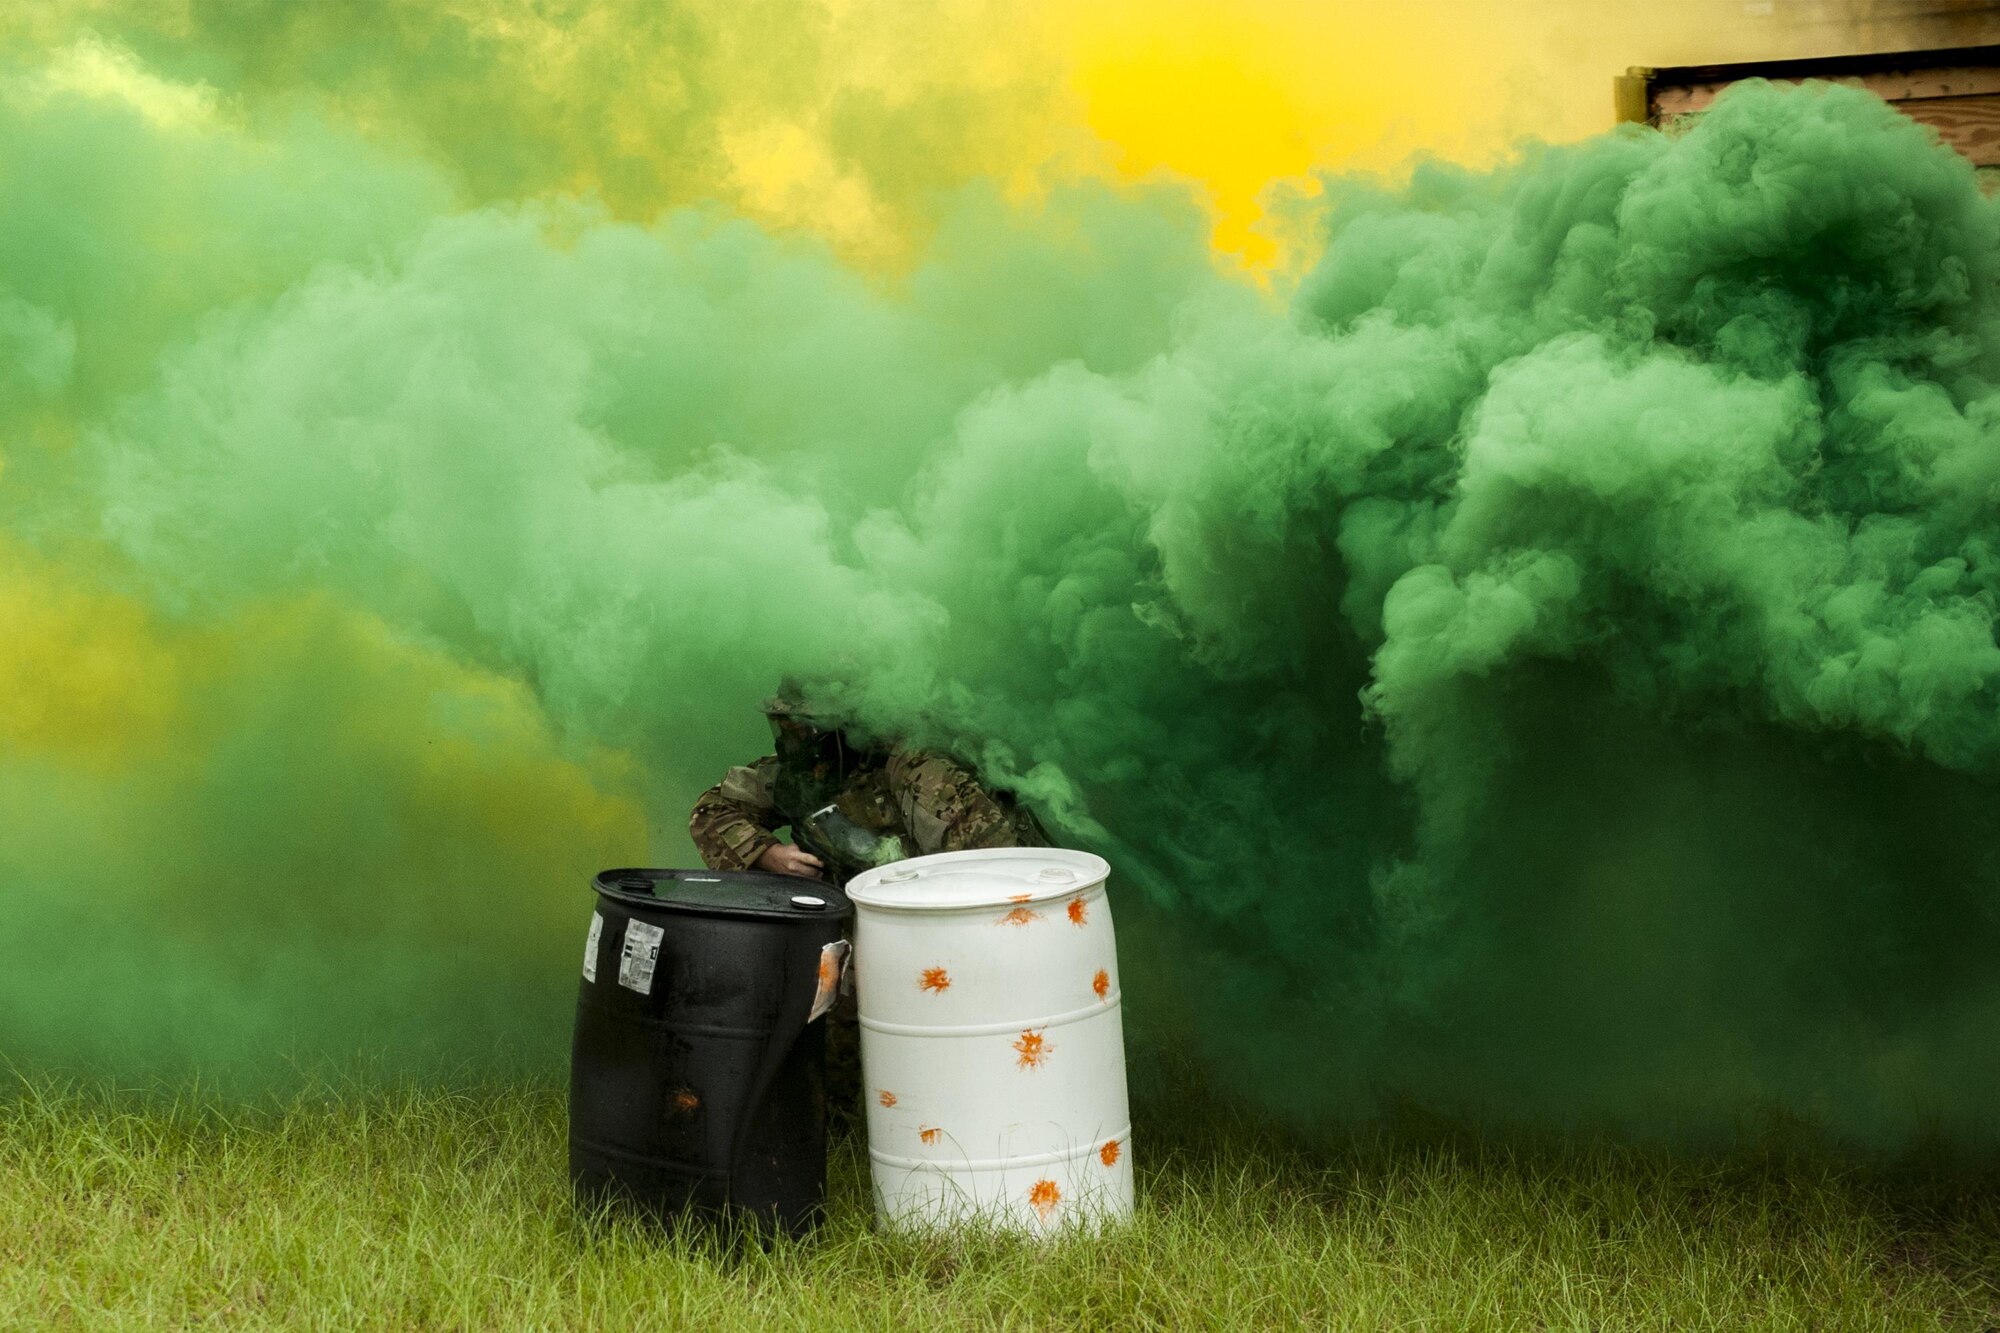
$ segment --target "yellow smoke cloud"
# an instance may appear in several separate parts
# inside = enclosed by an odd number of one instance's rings
[[[396,636],[374,618],[312,595],[256,607],[222,623],[170,624],[80,568],[27,557],[9,545],[0,555],[0,855],[8,874],[0,905],[0,999],[9,1015],[9,1057],[35,1066],[115,1067],[128,1079],[199,1065],[227,1083],[252,1086],[287,1077],[287,1059],[360,1058],[420,1069],[435,1061],[548,1063],[560,1038],[562,970],[549,964],[583,912],[589,873],[646,859],[648,833],[628,761],[561,742],[527,688]],[[78,932],[78,893],[107,906]]]
[[[1522,139],[1570,140],[1600,131],[1611,123],[1611,79],[1631,66],[1747,60],[1991,41],[2000,36],[2000,16],[1974,14],[1881,15],[1879,6],[1699,0],[1662,10],[1578,0],[1532,0],[1500,6],[1429,0],[1387,6],[1346,1],[1309,5],[1290,0],[1098,0],[1092,4],[1050,6],[1049,17],[1080,113],[1127,176],[1167,172],[1204,185],[1215,209],[1217,248],[1263,262],[1275,256],[1274,242],[1257,231],[1268,186],[1322,168],[1392,170],[1417,154],[1441,156],[1476,165],[1496,159]]]
[[[1419,152],[1484,162],[1523,137],[1574,139],[1610,123],[1610,79],[1631,64],[1743,59],[1995,39],[2000,18],[1957,14],[1881,18],[1873,5],[1695,0],[1666,12],[1572,0],[1489,6],[1427,0],[1392,6],[1265,0],[955,0],[916,8],[898,0],[682,0],[372,0],[362,21],[349,6],[262,3],[199,9],[183,0],[57,0],[0,17],[0,47],[59,53],[42,77],[48,88],[120,96],[161,124],[202,124],[228,104],[318,98],[372,137],[446,158],[471,201],[565,192],[595,193],[618,215],[643,220],[672,205],[714,199],[767,225],[821,235],[852,260],[876,267],[903,262],[935,221],[941,196],[969,180],[995,180],[1017,195],[1075,175],[1172,173],[1208,192],[1221,250],[1268,261],[1273,244],[1256,233],[1267,187],[1323,167],[1392,169]]]
[[[1183,0],[1158,3],[1114,0],[1073,11],[1068,22],[1073,85],[1092,131],[1114,148],[1120,169],[1135,176],[1164,171],[1203,184],[1217,213],[1215,240],[1221,249],[1269,259],[1271,244],[1251,231],[1262,214],[1261,196],[1270,183],[1328,165],[1384,167],[1417,150],[1455,154],[1494,146],[1481,122],[1474,42],[1441,22],[1442,15],[1407,6],[1302,6],[1270,0],[1246,0],[1224,7]]]
[[[497,848],[501,859],[546,884],[574,878],[577,845],[635,857],[646,848],[645,820],[633,796],[638,777],[628,759],[598,750],[574,753],[560,742],[526,687],[398,636],[375,618],[317,596],[266,605],[227,622],[178,626],[82,565],[35,554],[0,536],[0,746],[12,764],[35,763],[50,773],[144,773],[188,779],[241,727],[248,697],[343,690],[368,705],[343,715],[335,730],[341,747],[371,755],[367,767],[398,787],[412,823]]]
[[[130,1078],[195,1062],[224,1080],[252,1085],[285,1076],[285,1057],[391,1056],[412,1068],[432,1059],[546,1059],[559,1034],[560,1000],[537,995],[555,944],[574,928],[590,872],[646,859],[649,834],[628,760],[560,740],[528,688],[395,634],[377,619],[314,594],[251,607],[223,622],[174,623],[108,583],[87,555],[57,561],[0,538],[0,853],[8,874],[0,905],[0,1000],[9,1014],[9,1057],[35,1065],[114,1066]],[[84,934],[75,929],[79,890],[110,906]]]
[[[1481,161],[1526,135],[1570,139],[1608,124],[1610,77],[1630,64],[1785,55],[1934,39],[1761,5],[1699,0],[1663,16],[1563,0],[1499,7],[1172,0],[956,0],[917,8],[897,0],[362,0],[354,5],[173,0],[57,0],[0,14],[0,161],[40,184],[0,211],[12,265],[0,299],[0,521],[33,515],[0,545],[0,860],[19,872],[0,930],[23,960],[63,942],[71,871],[85,861],[153,896],[145,925],[186,935],[186,1006],[160,988],[132,990],[133,1014],[85,1015],[93,1031],[213,1006],[230,1032],[237,1000],[301,1022],[313,1016],[290,975],[253,969],[203,934],[256,946],[254,882],[274,869],[320,890],[299,915],[317,934],[281,945],[288,967],[332,957],[327,977],[381,955],[376,981],[348,983],[360,1033],[370,985],[390,1010],[435,992],[434,959],[460,956],[472,930],[526,975],[579,913],[581,877],[605,865],[686,856],[675,811],[643,811],[633,763],[565,740],[526,684],[403,637],[327,592],[184,623],[130,590],[136,574],[90,548],[30,549],[49,530],[24,488],[77,489],[78,446],[153,389],[207,329],[226,350],[231,322],[302,291],[311,271],[388,267],[442,218],[479,204],[586,193],[625,220],[700,201],[827,242],[858,267],[892,274],[952,225],[952,192],[981,181],[1016,199],[1077,178],[1168,176],[1195,183],[1213,206],[1215,248],[1261,266],[1278,256],[1265,214],[1271,186],[1327,167],[1393,170],[1417,152]],[[980,279],[930,296],[1003,349],[1011,288],[994,229],[961,224],[953,273]],[[648,755],[656,790],[683,797],[714,756],[676,731],[672,753]],[[736,445],[753,450],[781,416],[697,415],[662,393],[660,436],[689,421],[749,421]],[[1092,236],[1090,271],[1172,248],[1120,224],[1114,247]],[[1165,320],[1146,298],[1122,315],[1113,285],[1065,284],[1078,311]],[[21,1040],[66,1053],[76,1029],[54,1014]],[[267,429],[309,462],[313,446],[281,411]],[[19,968],[0,1008],[23,1011],[40,981]],[[720,378],[718,396],[751,400],[753,380]],[[927,407],[896,430],[924,439]],[[120,957],[154,958],[151,932]],[[920,373],[882,381],[914,397]],[[545,366],[532,347],[509,367]]]
[[[165,650],[149,612],[133,598],[89,587],[52,562],[31,555],[14,542],[0,538],[0,748],[15,756],[31,751],[95,769],[114,768],[138,751],[157,749],[171,727],[182,689],[182,659]]]

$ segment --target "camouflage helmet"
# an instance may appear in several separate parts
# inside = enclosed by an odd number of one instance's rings
[[[813,693],[800,678],[788,675],[781,680],[775,694],[762,703],[761,710],[766,716],[774,719],[789,718],[805,721],[814,721],[831,718],[830,711],[821,704],[814,701]]]

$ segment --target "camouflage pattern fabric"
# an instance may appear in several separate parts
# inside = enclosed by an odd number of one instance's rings
[[[1044,845],[1047,841],[1033,815],[1013,802],[988,792],[968,770],[947,756],[933,751],[896,749],[882,765],[868,767],[851,776],[833,803],[855,824],[877,836],[898,838],[912,855],[990,847]],[[690,836],[709,869],[746,870],[777,840],[776,832],[786,822],[774,799],[778,768],[777,756],[766,756],[747,766],[733,768],[697,800],[690,817]]]
[[[773,832],[783,821],[773,800],[779,760],[772,754],[748,766],[729,768],[722,781],[702,794],[691,812],[689,830],[698,853],[708,868],[729,871],[747,870],[769,847],[779,842]]]

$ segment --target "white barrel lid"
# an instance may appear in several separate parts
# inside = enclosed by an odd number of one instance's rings
[[[1066,897],[1104,883],[1111,870],[1106,860],[1093,854],[1062,848],[1023,847],[982,849],[941,853],[895,862],[863,872],[846,885],[848,898],[866,907],[916,911],[998,906]]]

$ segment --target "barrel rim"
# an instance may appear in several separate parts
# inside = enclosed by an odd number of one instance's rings
[[[874,911],[939,914],[1060,900],[1103,888],[1112,870],[1107,860],[1094,854],[1067,848],[1003,847],[935,853],[896,862],[865,871],[847,884],[846,893],[855,905]],[[912,870],[918,874],[941,865],[975,867],[979,861],[1040,860],[1079,872],[1073,880],[1045,885],[1026,880],[994,881],[991,893],[945,901],[915,901],[899,895],[909,892],[908,884],[899,877]]]
[[[591,886],[597,896],[627,909],[642,912],[667,912],[730,919],[784,920],[793,922],[844,921],[852,916],[853,906],[841,889],[825,881],[766,872],[652,867],[620,867],[603,870],[592,877]],[[614,883],[621,878],[661,876],[695,874],[720,880],[764,882],[790,895],[808,894],[825,899],[826,907],[810,911],[791,907],[763,907],[701,903],[664,899],[623,889]]]

